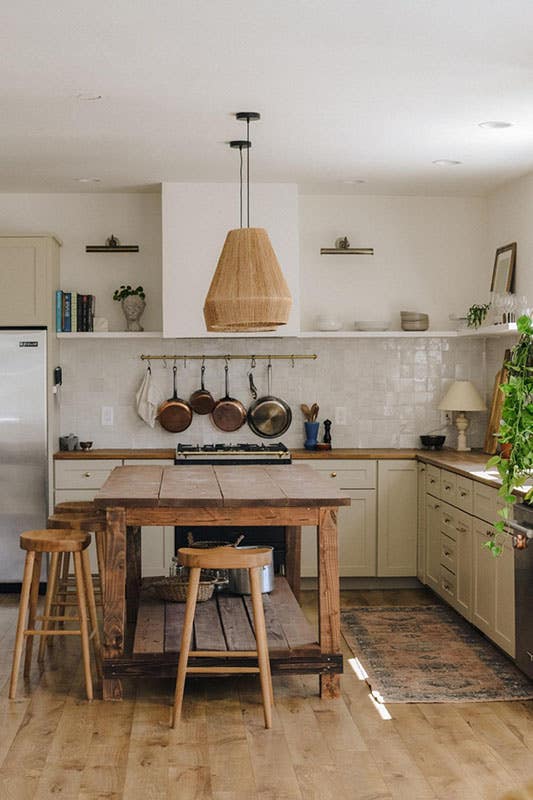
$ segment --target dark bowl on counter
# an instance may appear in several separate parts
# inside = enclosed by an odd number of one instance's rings
[[[428,449],[440,450],[443,447],[446,437],[445,435],[421,435],[420,440],[423,448]]]

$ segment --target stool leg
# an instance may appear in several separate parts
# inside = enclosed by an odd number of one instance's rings
[[[196,567],[190,568],[189,582],[180,650],[174,704],[172,715],[171,728],[175,727],[176,721],[180,720],[189,653],[200,577],[201,569]]]
[[[68,600],[68,582],[70,562],[70,552],[65,552],[62,557],[63,557],[61,580],[62,585],[61,592],[58,593],[58,599],[64,603]],[[60,615],[69,616],[68,607],[64,605],[59,607],[63,610]],[[60,629],[64,629],[65,625],[61,620],[58,624]]]
[[[98,622],[96,611],[96,605],[89,558],[88,551],[84,550],[82,553],[82,560],[88,604],[89,615],[93,638],[93,646],[98,677],[102,678],[101,655],[101,646]]]
[[[45,631],[51,629],[49,628],[54,625],[47,620],[51,616],[52,603],[55,596],[56,588],[59,553],[51,553],[50,569],[43,615],[42,630]],[[41,636],[40,639],[38,655],[38,661],[42,662],[44,658],[46,643],[46,639],[50,639],[54,637]]]
[[[54,593],[52,598],[51,613],[52,616],[58,616],[64,613],[61,608],[57,603],[59,599],[59,584],[61,580],[63,557],[63,553],[57,553],[58,557],[56,573],[56,581],[54,589]],[[53,646],[54,636],[43,637],[46,639],[46,645],[50,648]],[[57,621],[49,622],[49,628],[54,629],[58,628],[59,624]]]
[[[261,686],[264,710],[265,728],[272,728],[272,714],[271,701],[272,691],[266,629],[260,582],[260,573],[261,567],[254,567],[249,570],[255,634],[259,665]]]
[[[24,640],[24,633],[25,621],[28,608],[31,587],[35,557],[35,551],[29,551],[26,556],[22,586],[20,601],[17,627],[9,692],[9,698],[14,700],[16,693],[18,678]]]
[[[87,615],[87,602],[82,557],[80,552],[74,552],[74,563],[76,582],[76,589],[79,614],[81,641],[87,699],[92,702],[93,696],[93,690],[90,663],[90,656],[89,639]]]
[[[33,575],[29,603],[27,630],[35,630],[35,620],[37,609],[39,587],[42,559],[42,552],[36,552],[33,568]],[[33,643],[34,635],[26,635],[26,642],[24,668],[24,676],[28,677],[30,672],[33,647]]]

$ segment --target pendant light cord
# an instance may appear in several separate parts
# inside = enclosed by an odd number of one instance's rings
[[[243,163],[242,146],[239,147],[240,159],[240,227],[242,230],[243,224]]]
[[[248,144],[247,149],[247,202],[247,227],[250,228],[250,206],[249,183],[249,155],[251,147],[250,143],[249,134],[249,123],[250,121],[248,116],[247,121],[247,140]]]

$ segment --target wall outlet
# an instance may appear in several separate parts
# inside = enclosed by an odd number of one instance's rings
[[[347,412],[346,407],[335,407],[335,419],[334,421],[336,425],[347,425]]]
[[[113,426],[114,422],[114,411],[113,407],[103,406],[101,409],[101,426]]]

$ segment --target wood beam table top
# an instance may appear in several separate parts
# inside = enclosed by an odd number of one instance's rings
[[[104,640],[103,645],[103,699],[122,699],[121,675],[143,674],[142,669],[164,668],[168,654],[153,654],[147,663],[125,651],[126,616],[131,623],[137,619],[141,582],[141,526],[176,525],[258,526],[271,525],[285,527],[288,547],[295,543],[295,553],[299,560],[299,538],[301,525],[316,526],[318,552],[319,637],[315,652],[311,649],[301,661],[300,668],[320,674],[321,696],[339,697],[338,673],[342,670],[342,656],[340,652],[340,618],[337,529],[337,508],[352,503],[328,479],[305,464],[239,465],[120,466],[115,468],[95,497],[95,504],[106,511],[103,617]],[[299,586],[299,566],[293,557],[286,576]],[[295,662],[289,648],[277,666],[283,669]]]
[[[307,465],[296,464],[232,466],[227,465],[137,466],[116,467],[95,497],[96,505],[103,508],[114,506],[119,507],[231,508],[248,507],[336,507],[348,505],[352,502],[324,477]]]

